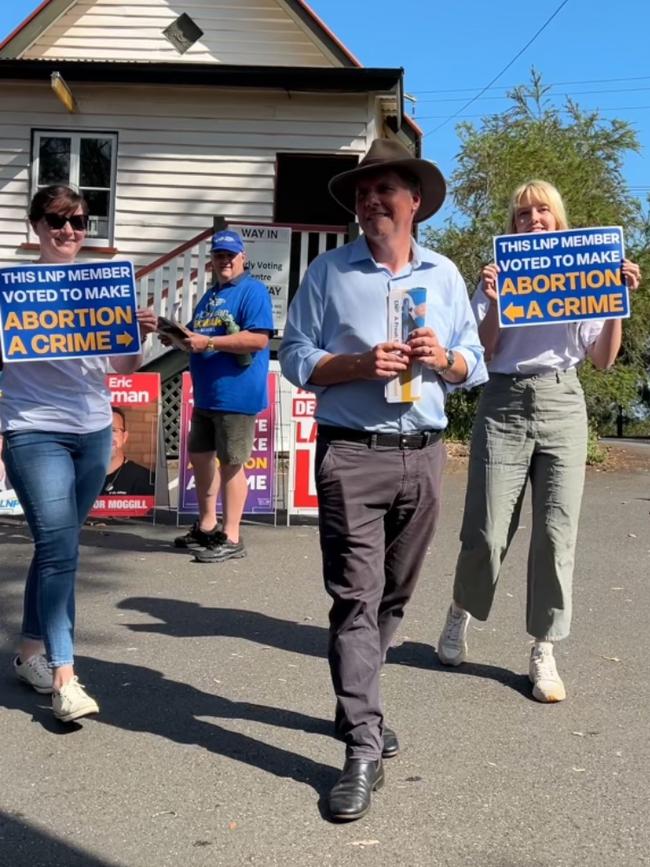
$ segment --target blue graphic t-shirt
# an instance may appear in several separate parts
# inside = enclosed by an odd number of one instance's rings
[[[243,356],[223,351],[190,354],[190,368],[193,384],[195,406],[201,409],[255,415],[267,407],[267,379],[270,353],[268,348],[252,354],[252,363],[243,367],[240,360]],[[204,294],[197,304],[189,327],[194,331],[209,336],[221,336],[237,331],[273,331],[272,307],[268,291],[263,283],[247,274],[221,286],[216,285]]]

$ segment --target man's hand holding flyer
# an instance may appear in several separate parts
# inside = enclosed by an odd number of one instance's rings
[[[388,302],[388,340],[397,340],[407,344],[410,335],[414,330],[425,326],[426,306],[426,288],[417,287],[409,289],[395,288],[390,292]],[[421,396],[422,374],[420,362],[413,361],[407,370],[390,380],[385,386],[385,395],[388,403],[417,401]]]
[[[179,323],[162,316],[158,316],[157,325],[157,329],[158,333],[167,338],[172,343],[174,347],[183,351],[187,352],[188,348],[184,341],[193,333],[183,325]]]

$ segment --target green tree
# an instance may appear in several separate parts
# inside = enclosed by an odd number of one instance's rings
[[[507,95],[513,104],[504,112],[483,118],[479,127],[463,122],[456,128],[461,142],[456,168],[449,181],[449,191],[458,214],[438,230],[426,229],[424,243],[452,259],[458,266],[472,292],[482,266],[493,259],[492,237],[505,232],[509,200],[513,190],[522,182],[536,177],[550,181],[562,192],[571,226],[616,225],[624,226],[628,257],[638,261],[646,275],[650,275],[650,217],[628,190],[622,171],[624,154],[640,149],[635,132],[625,120],[604,120],[598,112],[583,110],[569,98],[562,109],[552,105],[540,75],[533,69],[529,84],[517,87]],[[618,404],[628,413],[646,393],[650,360],[650,296],[647,281],[633,296],[633,317],[624,323],[624,348],[614,370],[599,375],[586,363],[581,372],[591,423],[597,428],[607,421]],[[449,407],[451,433],[462,436],[467,427],[468,412],[472,409],[470,399],[453,395]]]

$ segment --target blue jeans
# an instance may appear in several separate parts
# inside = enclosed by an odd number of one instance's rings
[[[30,430],[4,432],[3,457],[9,478],[23,509],[35,543],[35,550],[28,574],[25,591],[22,633],[25,638],[44,641],[49,666],[56,667],[73,664],[73,640],[75,613],[74,587],[77,568],[80,530],[104,482],[111,452],[112,434],[111,427],[89,434],[79,434]]]

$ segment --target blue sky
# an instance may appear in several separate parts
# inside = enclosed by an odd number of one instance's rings
[[[453,169],[458,142],[451,116],[479,93],[521,50],[559,6],[560,11],[534,41],[484,95],[460,114],[478,124],[482,115],[503,110],[509,104],[504,97],[507,87],[527,82],[531,66],[539,70],[559,105],[568,93],[584,108],[600,109],[606,118],[618,117],[631,122],[639,137],[642,152],[625,160],[625,177],[633,193],[644,199],[650,190],[650,64],[647,59],[650,28],[650,6],[646,0],[618,0],[616,4],[581,0],[542,0],[534,5],[506,0],[489,3],[484,0],[456,0],[444,3],[437,0],[309,0],[314,10],[365,66],[405,67],[405,91],[415,97],[415,103],[405,103],[426,133],[423,155],[436,161],[447,176]],[[0,38],[4,37],[38,5],[37,0],[10,0],[0,8]],[[451,212],[447,205],[434,220],[436,224]]]

